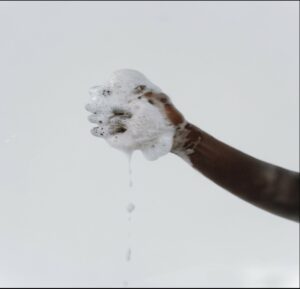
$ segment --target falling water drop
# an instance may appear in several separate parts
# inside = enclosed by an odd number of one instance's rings
[[[126,260],[128,263],[131,259],[131,257],[132,253],[131,248],[128,248],[127,252],[126,253]]]
[[[133,186],[132,173],[131,161],[132,159],[132,152],[128,152],[128,165],[129,181],[129,187],[131,188]]]
[[[135,207],[136,206],[132,203],[130,203],[127,205],[127,209],[128,213],[132,213],[134,211]]]
[[[130,262],[131,260],[132,254],[132,250],[130,245],[131,241],[131,221],[132,213],[135,209],[135,204],[130,201],[131,197],[130,195],[129,200],[129,201],[126,207],[126,210],[128,214],[128,240],[129,244],[128,249],[127,249],[125,258],[126,262]],[[126,153],[128,157],[128,165],[129,185],[129,192],[131,195],[132,191],[133,184],[132,177],[132,169],[131,165],[132,157],[132,151],[131,151],[126,152]],[[124,287],[128,287],[129,285],[128,279],[123,282]]]

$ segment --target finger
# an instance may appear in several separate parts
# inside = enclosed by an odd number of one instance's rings
[[[96,123],[103,124],[104,122],[104,117],[102,115],[94,113],[95,114],[92,114],[88,116],[88,120],[92,123]]]
[[[95,127],[90,130],[91,134],[97,137],[102,137],[104,138],[108,136],[108,134],[107,129],[106,129],[103,127],[101,127],[99,126]]]

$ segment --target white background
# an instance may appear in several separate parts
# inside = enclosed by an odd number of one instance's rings
[[[154,162],[146,161],[139,152],[135,154],[132,162],[134,187],[130,192],[128,184],[128,164],[125,156],[91,134],[84,105],[88,99],[87,91],[90,86],[102,83],[112,71],[122,68],[138,69],[171,96],[175,104],[189,120],[217,138],[253,156],[293,170],[299,170],[299,69],[299,2],[82,2],[0,2],[0,286],[122,286],[127,279],[129,286],[294,286],[298,285],[299,253],[299,224],[267,213],[237,198],[208,180],[175,155],[170,154]],[[131,199],[136,205],[130,229],[125,208]],[[132,262],[125,261],[129,230],[131,230]]]

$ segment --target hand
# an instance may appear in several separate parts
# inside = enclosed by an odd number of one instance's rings
[[[91,101],[85,108],[93,114],[89,116],[90,122],[98,124],[90,132],[95,136],[102,137],[108,141],[113,147],[126,151],[141,150],[147,158],[153,160],[169,152],[173,145],[173,138],[176,130],[184,121],[182,114],[177,110],[171,102],[168,96],[144,85],[139,85],[127,91],[121,90],[121,95],[117,90],[112,87],[102,87],[98,86],[91,89],[90,93],[92,97]]]

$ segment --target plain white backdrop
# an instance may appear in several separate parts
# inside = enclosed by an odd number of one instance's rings
[[[22,2],[0,2],[0,286],[94,286],[122,286],[126,279],[130,286],[297,286],[299,282],[299,228],[298,224],[267,213],[237,198],[214,184],[177,157],[170,154],[154,162],[146,161],[139,152],[134,155],[132,163],[134,185],[131,191],[128,185],[128,165],[126,156],[110,147],[102,140],[92,136],[84,107],[88,99],[88,87],[103,82],[112,71],[123,68],[137,69],[164,90],[189,120],[217,138],[253,156],[293,170],[299,169],[299,2],[270,2]],[[125,207],[130,199],[136,204],[131,226],[132,236],[132,262],[125,263],[125,253],[128,246],[128,221]]]

